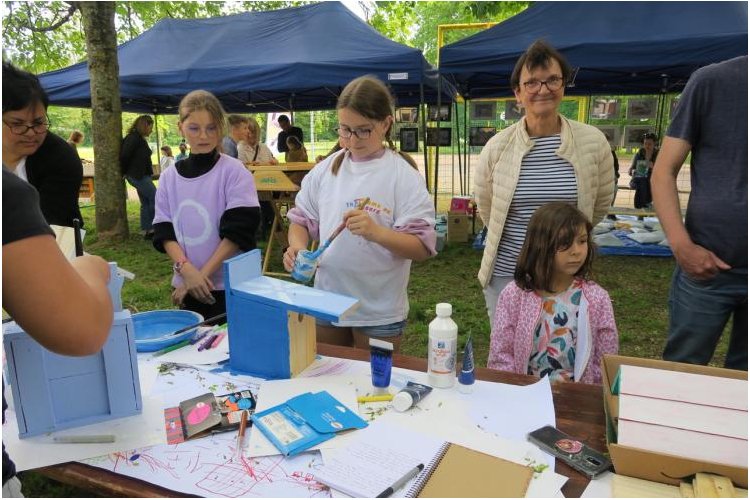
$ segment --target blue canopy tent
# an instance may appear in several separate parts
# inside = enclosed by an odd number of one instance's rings
[[[618,94],[653,94],[680,91],[693,71],[701,66],[747,54],[748,6],[746,2],[537,2],[521,13],[480,33],[444,47],[440,51],[440,73],[448,78],[466,99],[512,96],[509,79],[517,59],[534,40],[543,38],[563,54],[574,68],[574,78],[566,92],[573,95]]]
[[[374,74],[391,86],[401,107],[436,101],[438,74],[419,50],[388,40],[338,2],[325,2],[301,7],[262,12],[252,12],[206,19],[164,19],[136,38],[120,45],[117,50],[120,70],[120,88],[123,110],[163,114],[176,113],[180,99],[191,90],[202,88],[215,94],[229,112],[271,112],[283,110],[309,110],[332,109],[341,90],[349,81],[361,75]],[[56,106],[90,107],[90,80],[86,61],[72,66],[40,75],[40,81]],[[443,101],[451,101],[455,94],[451,87],[443,85]]]

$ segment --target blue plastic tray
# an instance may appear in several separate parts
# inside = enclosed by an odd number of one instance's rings
[[[137,352],[151,352],[159,350],[179,342],[189,337],[195,333],[197,327],[177,335],[170,335],[174,332],[183,328],[203,321],[204,317],[196,312],[184,310],[155,310],[132,315],[135,332],[135,340]]]

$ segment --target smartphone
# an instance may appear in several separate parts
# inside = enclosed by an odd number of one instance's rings
[[[535,444],[545,451],[555,456],[576,470],[592,478],[608,470],[612,464],[609,458],[572,437],[551,426],[545,426],[532,432],[527,435],[528,440]]]

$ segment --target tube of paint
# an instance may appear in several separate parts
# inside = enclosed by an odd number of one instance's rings
[[[461,371],[458,377],[459,387],[459,392],[464,393],[471,393],[473,389],[473,385],[475,381],[475,371],[473,351],[473,346],[471,338],[470,336],[466,343],[463,356],[463,362]]]
[[[392,367],[393,345],[392,343],[372,338],[369,339],[370,349],[370,359],[371,363],[372,383],[375,388],[381,389],[385,389],[389,387],[390,383]]]
[[[432,391],[432,387],[422,384],[409,381],[403,389],[395,395],[392,401],[392,405],[394,409],[400,412],[406,411],[412,408]]]

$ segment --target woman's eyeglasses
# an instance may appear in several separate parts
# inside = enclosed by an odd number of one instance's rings
[[[40,134],[44,133],[48,131],[50,127],[50,122],[48,118],[46,118],[41,120],[33,122],[32,124],[20,123],[9,123],[3,120],[3,122],[10,130],[12,134],[19,135],[25,135],[29,130],[33,130],[35,134]]]
[[[368,139],[371,135],[372,130],[363,128],[354,129],[350,129],[342,126],[334,129],[337,133],[339,137],[347,139],[352,137],[352,135],[356,136],[359,139]]]
[[[562,88],[563,84],[563,78],[556,76],[552,76],[545,80],[530,80],[523,83],[525,89],[530,93],[537,93],[541,91],[542,85],[545,85],[550,92],[554,92]]]

